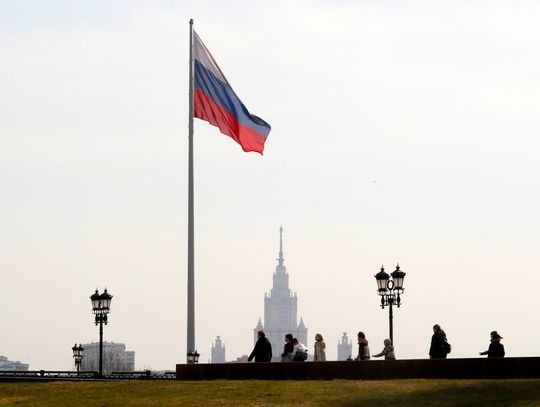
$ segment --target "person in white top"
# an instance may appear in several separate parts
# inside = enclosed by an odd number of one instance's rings
[[[305,361],[307,358],[308,351],[307,347],[303,344],[299,342],[297,338],[294,338],[293,341],[294,348],[293,357],[293,361]]]

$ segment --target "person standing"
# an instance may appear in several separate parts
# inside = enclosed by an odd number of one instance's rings
[[[446,334],[438,324],[433,325],[433,334],[431,339],[431,343],[429,351],[429,355],[431,359],[446,358],[448,353],[450,353],[450,345],[447,340]]]
[[[359,348],[358,355],[355,360],[357,361],[364,360],[369,360],[370,358],[370,354],[368,342],[366,338],[364,333],[361,331],[357,334]]]
[[[313,361],[316,362],[322,362],[326,361],[325,348],[325,343],[321,334],[317,333],[315,336],[314,352],[314,356]]]
[[[500,340],[503,339],[497,332],[498,331],[492,331],[491,334],[491,339],[489,347],[487,351],[481,352],[480,351],[480,355],[486,355],[489,357],[487,358],[496,357],[504,357],[505,355],[504,345],[500,343]]]
[[[293,335],[289,333],[285,335],[285,343],[284,347],[283,352],[281,355],[282,359],[282,362],[289,362],[293,360],[294,347],[293,340]]]
[[[270,362],[272,357],[272,348],[269,340],[265,337],[265,333],[262,331],[258,331],[257,335],[258,339],[253,350],[249,356],[247,361],[251,361],[254,357],[256,362]]]

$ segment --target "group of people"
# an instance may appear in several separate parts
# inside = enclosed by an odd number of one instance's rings
[[[433,325],[433,332],[429,354],[431,359],[446,358],[451,351],[451,346],[447,339],[446,334],[438,324]],[[504,357],[505,355],[504,345],[500,342],[502,338],[497,331],[492,331],[490,334],[490,344],[488,350],[478,353],[481,355],[487,355],[488,358],[495,357]]]
[[[361,331],[357,334],[358,342],[358,355],[354,360],[358,361],[367,360],[371,358],[368,340],[366,338],[365,334]],[[395,360],[394,348],[392,344],[390,339],[385,339],[383,342],[384,346],[381,352],[377,354],[373,355],[373,357],[383,357],[387,360]]]
[[[293,337],[291,333],[285,335],[285,343],[281,357],[281,362],[305,362],[308,358],[308,348],[297,339]],[[314,352],[313,361],[326,361],[326,357],[325,350],[326,346],[321,334],[316,334],[315,337]]]
[[[281,357],[281,362],[302,362],[308,360],[308,348],[289,333],[285,335],[285,343]],[[447,339],[446,334],[438,324],[433,325],[433,332],[429,352],[430,359],[437,359],[446,358],[451,351],[451,346]],[[254,348],[248,358],[248,361],[255,359],[255,362],[270,362],[272,358],[272,347],[264,332],[259,330],[257,340]],[[502,338],[497,331],[492,331],[490,334],[491,339],[489,349],[478,354],[490,357],[505,357],[504,345],[499,342]],[[370,353],[369,344],[364,332],[360,331],[357,336],[358,340],[358,355],[354,360],[358,361],[369,360],[371,356]],[[326,357],[325,350],[326,346],[321,334],[317,333],[315,339],[313,358],[313,362],[322,362],[326,361]],[[383,357],[387,360],[396,360],[394,349],[390,339],[383,339],[384,346],[381,352],[372,356],[374,357]]]
[[[451,351],[451,345],[447,339],[446,334],[438,324],[433,325],[433,332],[429,352],[430,359],[435,359],[446,358]],[[505,357],[504,345],[499,342],[502,338],[497,331],[492,331],[490,334],[490,342],[489,349],[483,352],[479,352],[480,355],[487,355],[488,358],[495,357]],[[358,355],[354,360],[366,360],[370,359],[370,354],[368,342],[363,332],[358,332]],[[384,349],[373,357],[380,357],[384,356],[386,360],[395,360],[395,353],[390,339],[384,339]]]
[[[294,338],[292,334],[289,333],[285,335],[285,343],[281,357],[282,362],[305,362],[308,358],[308,348],[296,338]],[[269,341],[266,337],[264,331],[258,331],[257,335],[258,337],[254,348],[248,358],[248,361],[255,359],[255,362],[270,362],[272,358],[272,347]],[[326,357],[325,350],[326,346],[321,334],[316,334],[315,337],[314,354],[313,361],[326,361]]]

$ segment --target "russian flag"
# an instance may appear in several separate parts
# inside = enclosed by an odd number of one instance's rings
[[[193,49],[194,65],[194,116],[207,122],[219,128],[222,133],[234,139],[242,148],[246,152],[256,152],[263,154],[264,144],[270,131],[271,126],[260,118],[250,113],[235,93],[212,56],[197,34],[193,31],[194,37]]]

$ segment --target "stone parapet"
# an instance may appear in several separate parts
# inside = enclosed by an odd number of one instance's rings
[[[260,363],[192,364],[176,364],[176,379],[181,380],[213,380],[217,379],[234,380],[329,380],[336,379],[369,380],[410,379],[416,378],[433,379],[481,379],[540,378],[540,357],[519,357],[515,358],[489,358],[445,359],[420,359],[385,361],[363,361],[359,362],[349,361],[321,362]]]

